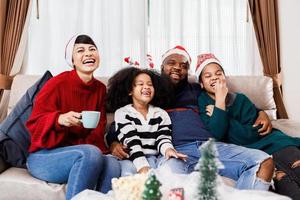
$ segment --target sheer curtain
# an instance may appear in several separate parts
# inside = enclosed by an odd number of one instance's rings
[[[29,30],[29,35],[27,57],[22,73],[31,74],[41,74],[49,69],[54,75],[69,69],[64,59],[64,51],[66,43],[71,37],[77,33],[85,33],[90,35],[96,41],[100,54],[101,60],[100,67],[96,72],[96,76],[109,76],[125,65],[123,58],[127,56],[131,56],[139,60],[146,54],[146,41],[145,37],[146,25],[146,7],[145,0],[84,0],[44,0],[39,2],[39,19],[37,19],[37,9],[36,0],[34,2]]]
[[[225,71],[228,75],[262,75],[262,68],[250,14],[247,13],[247,0],[138,0],[44,0],[39,2],[39,20],[37,16],[36,1],[34,1],[33,10],[29,32],[28,58],[22,73],[31,74],[42,74],[47,68],[55,74],[69,69],[64,60],[64,52],[65,44],[74,33],[86,33],[92,36],[98,44],[101,58],[101,68],[96,72],[96,76],[109,76],[125,65],[124,57],[131,56],[142,64],[147,53],[152,55],[156,68],[160,68],[161,56],[166,50],[178,44],[185,46],[192,56],[192,61],[191,73],[195,72],[196,56],[201,53],[214,52],[224,65]]]
[[[226,75],[262,75],[262,66],[259,55],[251,18],[250,13],[248,16],[247,0],[183,0],[149,0],[150,8],[150,22],[148,32],[148,49],[150,54],[152,54],[155,63],[160,63],[160,57],[166,50],[179,44],[185,46],[192,57],[191,73],[193,73],[196,65],[196,56],[201,53],[212,52],[220,59],[224,66]]]

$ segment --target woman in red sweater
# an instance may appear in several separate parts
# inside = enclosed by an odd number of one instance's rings
[[[104,84],[94,78],[93,73],[98,67],[100,58],[97,47],[92,39],[86,35],[79,35],[72,38],[67,45],[65,57],[67,61],[74,69],[70,71],[63,72],[49,80],[38,94],[35,100],[32,113],[26,125],[31,135],[31,145],[29,149],[30,153],[27,163],[29,172],[35,177],[48,182],[57,183],[68,183],[66,199],[70,199],[75,195],[85,189],[95,189],[98,184],[102,192],[107,192],[111,187],[111,178],[120,176],[120,167],[118,161],[111,156],[105,156],[102,154],[108,152],[104,142],[104,134],[106,122],[105,104],[106,88]],[[81,112],[84,110],[101,111],[101,118],[99,124],[95,129],[87,129],[82,126],[81,120]]]

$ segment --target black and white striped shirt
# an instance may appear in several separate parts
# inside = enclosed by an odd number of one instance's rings
[[[169,148],[174,148],[171,141],[171,121],[169,116],[166,111],[160,108],[149,105],[148,113],[145,120],[142,114],[137,111],[131,104],[129,104],[117,110],[115,113],[116,130],[118,134],[118,138],[120,142],[128,147],[129,151],[130,158],[133,162],[138,171],[143,167],[150,166],[144,155],[156,155],[160,153],[165,156],[165,151]]]

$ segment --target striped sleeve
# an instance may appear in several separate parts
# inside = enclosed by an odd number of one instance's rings
[[[155,145],[156,145],[158,151],[164,156],[167,149],[170,148],[174,149],[173,145],[172,144],[172,131],[171,120],[169,116],[165,110],[160,109],[161,111],[161,122],[159,123],[158,130],[158,136],[156,139]]]
[[[121,108],[115,112],[116,133],[117,131],[119,141],[123,144],[126,145],[129,150],[129,154],[130,158],[129,159],[133,161],[133,162],[138,172],[141,168],[145,167],[149,167],[150,166],[143,152],[141,140],[137,131],[135,127],[131,124],[132,116],[131,118],[127,112],[126,112]],[[135,120],[139,120],[137,119],[135,118]]]

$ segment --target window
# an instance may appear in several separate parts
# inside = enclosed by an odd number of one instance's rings
[[[30,74],[41,74],[47,69],[56,74],[69,69],[64,59],[64,51],[66,42],[76,33],[87,33],[95,40],[99,49],[101,60],[100,69],[96,71],[96,76],[110,76],[126,64],[123,59],[129,55],[143,64],[147,53],[152,55],[156,68],[160,68],[160,57],[166,50],[180,44],[186,47],[192,57],[191,73],[195,71],[196,57],[199,53],[210,52],[215,53],[224,65],[225,70],[228,75],[249,75],[262,74],[262,70],[251,19],[247,19],[247,0],[187,0],[100,0],[44,0],[39,2],[40,19],[36,18],[37,7],[33,4],[29,33],[27,58],[23,68],[23,73]]]

